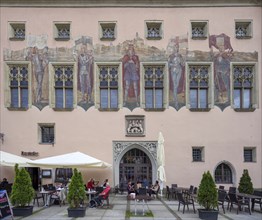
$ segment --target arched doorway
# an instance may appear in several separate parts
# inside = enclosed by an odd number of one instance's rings
[[[141,150],[136,148],[133,148],[125,153],[121,159],[119,165],[119,185],[125,189],[127,186],[128,181],[130,181],[134,183],[141,182],[141,183],[146,179],[150,185],[151,183],[152,185],[152,166],[151,161],[147,154]]]

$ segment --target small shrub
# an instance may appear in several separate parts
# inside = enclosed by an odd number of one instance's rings
[[[244,169],[243,172],[241,179],[240,177],[239,187],[238,185],[238,190],[240,193],[253,194],[254,189],[253,188],[253,184],[250,177],[247,169]]]

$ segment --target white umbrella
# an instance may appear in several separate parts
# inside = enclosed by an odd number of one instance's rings
[[[17,155],[2,151],[0,151],[0,165],[3,166],[15,166],[15,164],[18,164],[20,168],[21,167],[30,167],[30,165],[28,163],[32,161],[32,160],[19,156],[17,156]]]
[[[72,153],[71,153],[55,156],[45,158],[36,160],[30,162],[31,165],[39,167],[58,168],[104,168],[111,167],[111,165],[107,163],[96,158],[90,156],[86,154],[79,152],[74,152]]]
[[[158,142],[157,153],[157,166],[158,164],[157,176],[160,182],[160,186],[161,194],[162,197],[163,184],[166,180],[165,170],[164,165],[165,167],[165,160],[164,143],[164,139],[162,133],[163,132],[159,132]]]

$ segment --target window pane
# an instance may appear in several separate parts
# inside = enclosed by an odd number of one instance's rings
[[[18,88],[12,88],[11,91],[11,107],[19,107],[18,100]]]
[[[202,153],[201,149],[192,149],[193,162],[194,161],[202,161]]]
[[[197,108],[198,107],[197,100],[197,90],[195,89],[190,89],[190,107],[193,108]]]
[[[240,100],[241,94],[241,90],[239,89],[234,89],[234,107],[236,108],[240,108],[241,107],[240,102],[241,104]]]
[[[41,133],[42,139],[42,143],[50,143],[54,142],[54,127],[43,127],[45,126],[41,127]]]
[[[146,108],[153,108],[153,90],[147,89],[145,91],[145,97],[146,101],[145,99],[146,103],[144,104],[146,104]]]
[[[243,108],[250,108],[251,106],[251,93],[250,89],[244,89],[244,97],[243,104]]]
[[[106,89],[101,89],[100,92],[100,98],[101,104],[101,108],[108,108],[108,90]]]
[[[73,108],[73,89],[67,89],[65,90],[66,94],[66,104],[65,102],[66,106],[64,107],[69,108]]]
[[[208,107],[207,103],[208,105],[207,100],[207,90],[205,89],[201,89],[200,92],[200,108],[206,108]]]
[[[28,107],[28,89],[27,88],[25,89],[21,89],[21,107],[26,107],[24,108]]]
[[[247,162],[252,162],[253,161],[252,152],[253,152],[252,149],[245,149],[244,152],[244,161]]]
[[[158,108],[163,108],[163,91],[162,89],[159,89],[155,90],[155,100],[156,98],[155,103],[155,107]]]
[[[63,89],[55,89],[55,100],[56,106],[55,104],[56,108],[63,108]]]
[[[118,106],[118,90],[116,89],[111,89],[110,94],[110,96],[111,106],[109,107],[113,108],[117,108]]]

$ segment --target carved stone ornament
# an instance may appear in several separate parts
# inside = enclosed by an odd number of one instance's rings
[[[126,136],[135,136],[133,137],[141,136],[145,136],[145,127],[144,116],[142,115],[130,115],[125,117],[126,121]]]

